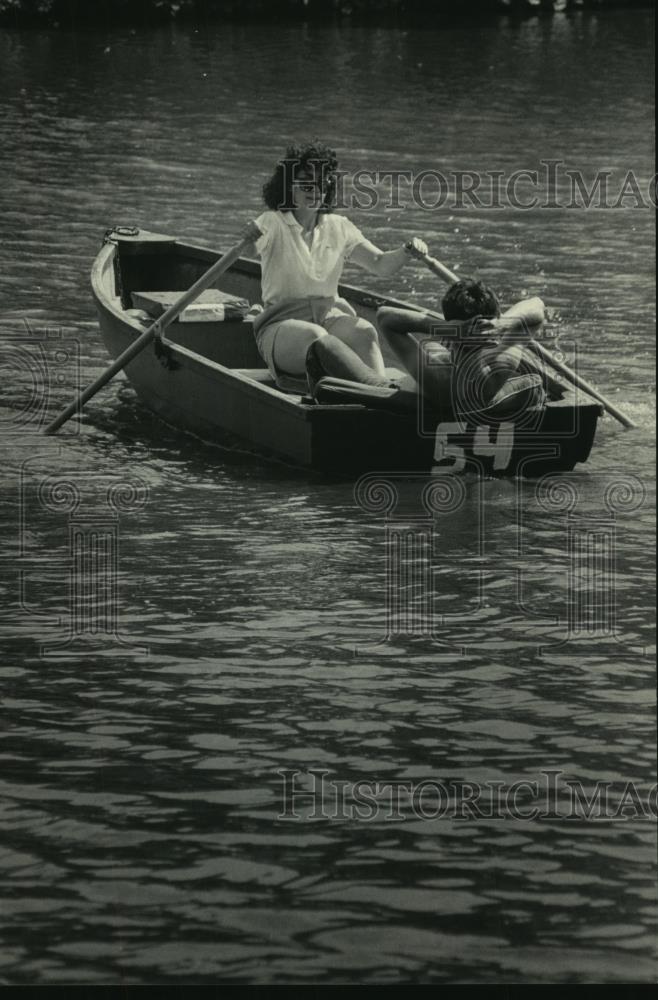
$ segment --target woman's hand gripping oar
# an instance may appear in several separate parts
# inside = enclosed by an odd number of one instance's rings
[[[72,416],[80,411],[84,405],[154,339],[156,335],[160,335],[180,314],[192,302],[237,260],[246,247],[250,245],[261,233],[252,222],[244,229],[241,241],[227,252],[147,329],[90,385],[45,428],[44,433],[53,434]]]
[[[556,371],[565,377],[569,382],[582,390],[602,404],[605,410],[616,419],[625,427],[631,429],[636,427],[637,425],[588,382],[579,376],[571,369],[558,360],[547,350],[534,340],[531,340],[528,345],[534,352]],[[433,257],[427,254],[418,254],[410,246],[410,253],[423,261],[430,270],[449,283],[454,283],[459,280],[458,276]]]

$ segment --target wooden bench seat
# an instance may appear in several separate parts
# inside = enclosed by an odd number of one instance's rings
[[[246,317],[223,320],[174,321],[170,326],[166,336],[174,342],[227,367],[251,369],[263,363],[256,346],[251,315]],[[133,311],[142,310],[154,319],[160,316],[182,293],[175,291],[134,291],[131,296]],[[218,304],[226,301],[226,294],[216,289],[206,289],[199,297],[199,303]]]
[[[270,371],[266,368],[236,368],[235,371],[239,374],[248,377],[253,380],[265,385],[276,388],[275,382],[272,378]]]
[[[234,315],[228,316],[226,321],[240,321],[249,308],[249,304],[246,300],[221,291],[217,289],[210,288],[201,292],[192,303],[175,322],[179,323],[192,322],[217,322],[216,318],[212,314],[212,307],[233,308]],[[155,318],[161,315],[180,298],[181,293],[176,291],[134,291],[131,295],[132,303],[135,308],[142,309]],[[201,316],[197,318],[193,315],[196,310],[200,310]],[[208,314],[208,318],[203,318],[204,307]]]

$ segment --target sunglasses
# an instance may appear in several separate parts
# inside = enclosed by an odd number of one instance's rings
[[[317,191],[325,191],[329,183],[326,181],[294,181],[294,187],[303,192],[308,193],[313,193]]]

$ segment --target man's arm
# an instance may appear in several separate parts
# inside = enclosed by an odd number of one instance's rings
[[[379,309],[376,316],[376,324],[380,333],[402,366],[414,379],[418,384],[422,383],[426,390],[433,385],[436,391],[443,391],[439,368],[432,364],[427,364],[427,354],[420,349],[419,342],[414,335],[420,335],[426,344],[432,344],[434,360],[446,353],[443,346],[439,346],[443,338],[441,332],[445,335],[455,332],[455,323],[448,323],[439,317],[419,310],[394,308],[386,306]]]
[[[407,334],[419,334],[433,338],[447,347],[451,347],[460,342],[466,342],[475,346],[479,341],[490,343],[493,335],[497,336],[493,325],[494,321],[478,318],[474,320],[446,320],[436,314],[408,309],[400,309],[392,307],[382,307],[377,311],[376,324],[381,333],[398,338]]]
[[[401,336],[410,333],[429,335],[440,335],[441,329],[454,330],[455,324],[450,324],[436,316],[420,311],[390,307],[385,306],[378,309],[376,319],[377,327],[383,332]]]
[[[377,313],[377,326],[382,332],[398,335],[414,333],[454,339],[460,332],[467,335],[468,339],[475,339],[479,336],[484,340],[491,340],[492,334],[501,344],[522,342],[532,337],[531,328],[539,326],[544,320],[544,304],[540,298],[534,297],[517,302],[499,318],[494,320],[462,321],[447,321],[435,315],[419,311],[389,307],[381,307]]]
[[[500,317],[493,321],[496,335],[500,338],[501,345],[521,343],[532,338],[537,329],[545,320],[545,309],[543,301],[538,297],[533,297],[517,302]]]
[[[523,317],[529,325],[535,325],[544,321],[545,315],[545,307],[543,301],[538,297],[532,297],[520,301],[516,303],[504,312],[500,318],[504,319],[508,317]]]

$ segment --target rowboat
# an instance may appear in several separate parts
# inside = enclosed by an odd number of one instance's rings
[[[540,476],[550,472],[568,471],[589,457],[601,408],[598,401],[566,384],[564,397],[506,419],[482,422],[454,414],[448,402],[433,410],[420,406],[416,412],[396,412],[365,395],[333,393],[329,402],[318,402],[301,391],[282,391],[273,381],[256,348],[251,318],[201,314],[181,317],[129,362],[124,372],[144,405],[169,425],[213,444],[250,451],[264,458],[281,461],[332,475],[353,476],[369,472],[475,471],[483,475]],[[222,254],[160,234],[118,228],[109,232],[92,268],[91,282],[103,340],[111,358],[117,358],[140,336],[161,310],[203,275]],[[215,290],[256,304],[260,302],[260,264],[241,257],[216,281]],[[420,308],[343,284],[339,292],[363,318],[373,322],[377,307]]]

